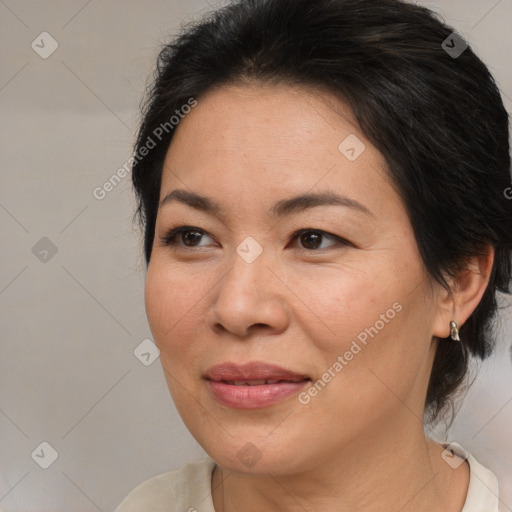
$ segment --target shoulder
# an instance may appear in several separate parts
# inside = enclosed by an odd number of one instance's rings
[[[147,512],[213,512],[213,505],[211,499],[211,477],[215,462],[208,457],[189,463],[179,469],[164,473],[145,481],[132,490],[117,508],[115,512],[139,512],[143,510]]]
[[[473,456],[457,443],[454,442],[449,444],[443,444],[445,451],[448,450],[459,457],[461,461],[467,460],[470,470],[470,479],[465,503],[462,512],[498,512],[499,498],[499,487],[498,480],[494,473],[478,462]],[[451,460],[450,464],[455,463]]]

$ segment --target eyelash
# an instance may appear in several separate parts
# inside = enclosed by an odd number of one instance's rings
[[[176,250],[182,249],[187,250],[195,250],[197,247],[188,247],[184,245],[178,245],[176,238],[185,232],[192,231],[197,232],[203,235],[205,234],[209,236],[206,231],[192,226],[180,226],[168,231],[164,236],[160,238],[161,243]],[[292,240],[296,239],[305,233],[311,233],[320,234],[322,237],[327,238],[337,243],[337,245],[355,247],[352,243],[342,238],[330,233],[321,230],[310,228],[303,228],[293,233]],[[320,249],[313,249],[301,248],[301,250],[308,252],[318,252],[329,249],[334,246],[329,246],[328,248]]]

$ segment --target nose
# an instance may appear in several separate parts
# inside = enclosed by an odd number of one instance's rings
[[[234,255],[232,267],[224,276],[215,289],[210,309],[206,316],[207,325],[218,334],[230,333],[240,338],[246,338],[258,331],[262,334],[277,334],[285,331],[289,323],[289,312],[286,306],[286,289],[278,278],[268,259],[264,251],[256,260],[249,263],[237,254]]]

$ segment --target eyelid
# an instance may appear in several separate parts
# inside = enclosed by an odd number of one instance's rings
[[[293,233],[290,239],[294,240],[300,236],[301,234],[309,232],[320,233],[323,237],[335,242],[339,245],[343,245],[348,246],[355,247],[355,245],[349,241],[344,238],[329,232],[316,228],[301,228]],[[321,249],[313,250],[309,249],[302,249],[308,252],[321,252]]]
[[[200,228],[194,226],[186,225],[180,225],[165,232],[160,238],[161,243],[167,246],[172,246],[171,240],[176,238],[178,236],[183,232],[190,231],[195,231],[213,238],[208,232]],[[188,247],[184,245],[179,246],[179,248],[189,249],[195,250],[195,247]]]
[[[160,241],[163,245],[172,247],[177,249],[192,250],[198,250],[196,249],[205,246],[198,246],[188,247],[184,245],[177,244],[172,242],[173,238],[175,240],[182,232],[191,231],[195,231],[214,239],[213,236],[203,229],[194,226],[186,225],[181,225],[167,231],[164,235],[160,237]],[[293,233],[290,237],[291,242],[299,238],[298,237],[304,233],[312,232],[321,234],[323,238],[336,242],[333,246],[339,245],[344,246],[356,247],[353,243],[337,235],[317,228],[302,228],[293,232]],[[321,249],[315,249],[299,248],[301,251],[310,253],[319,252],[319,253],[331,247],[330,245],[329,247]]]

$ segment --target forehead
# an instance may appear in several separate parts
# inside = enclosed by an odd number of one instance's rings
[[[355,196],[389,193],[393,193],[387,182],[386,164],[381,154],[366,138],[356,123],[349,107],[324,91],[288,86],[226,85],[211,91],[197,99],[197,106],[180,121],[168,151],[162,177],[161,199],[174,188],[187,189],[206,195],[220,196],[235,205],[243,201],[261,202],[270,197],[283,197],[312,191],[329,190]]]

